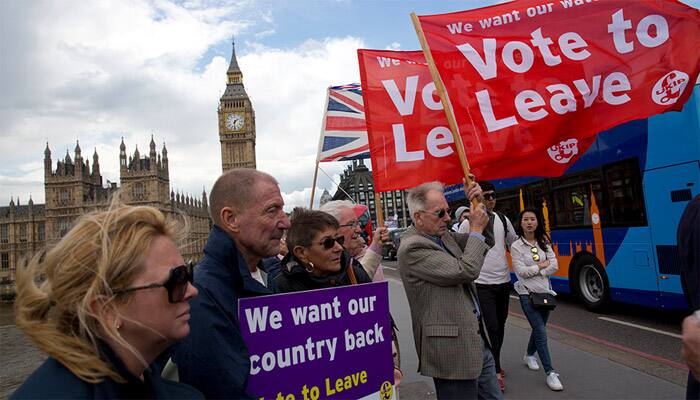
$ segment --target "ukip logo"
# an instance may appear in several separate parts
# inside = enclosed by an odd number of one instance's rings
[[[660,105],[672,105],[678,100],[687,85],[689,78],[687,74],[677,70],[673,70],[657,81],[652,90],[651,97],[654,102]]]
[[[549,157],[554,161],[561,164],[565,164],[569,162],[578,152],[578,140],[574,138],[571,138],[549,147],[547,150]]]

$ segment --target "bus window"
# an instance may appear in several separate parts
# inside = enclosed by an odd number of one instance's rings
[[[499,190],[497,193],[497,200],[495,210],[500,212],[507,216],[512,222],[516,220],[520,210],[519,207],[519,189],[514,190],[509,190],[501,192]]]
[[[548,194],[548,190],[546,181],[539,181],[528,184],[523,190],[524,201],[526,207],[533,207],[541,211],[542,210],[543,200],[547,198],[549,204]]]
[[[605,221],[606,216],[601,179],[601,175],[598,169],[586,171],[579,174],[551,180],[552,184],[552,194],[553,204],[550,210],[551,222],[552,226],[558,228],[574,228],[587,227],[591,226],[590,211],[590,194],[591,188],[596,195],[596,202],[600,208],[601,220]]]
[[[603,167],[607,189],[610,216],[607,221],[609,225],[624,226],[637,226],[646,225],[646,216],[644,204],[644,199],[638,161],[637,159],[631,159],[617,163],[608,165]]]

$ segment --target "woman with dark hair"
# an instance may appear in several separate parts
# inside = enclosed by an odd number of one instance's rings
[[[344,237],[338,234],[339,224],[333,216],[324,212],[298,208],[294,208],[291,217],[291,226],[287,233],[286,241],[288,253],[283,259],[281,273],[274,279],[278,292],[291,292],[341,286],[357,283],[367,283],[372,281],[360,263],[350,257],[343,247]]]
[[[556,294],[552,289],[549,277],[557,272],[558,266],[557,260],[552,248],[550,239],[545,231],[539,211],[531,207],[521,211],[516,228],[519,238],[510,247],[514,271],[518,279],[514,287],[519,296],[522,309],[527,318],[532,330],[524,360],[530,370],[536,370],[540,368],[534,353],[537,352],[547,377],[546,382],[550,389],[556,391],[564,390],[558,375],[553,368],[547,342],[546,325]]]
[[[294,209],[290,218],[291,226],[287,231],[287,237],[286,241],[288,252],[281,262],[282,266],[281,272],[274,280],[277,290],[282,293],[317,289],[373,282],[360,262],[351,257],[343,247],[344,236],[338,233],[339,224],[335,217],[325,212],[305,209],[299,207]],[[403,374],[400,369],[400,356],[398,352],[398,340],[395,332],[392,328],[392,344],[395,384],[398,385]]]

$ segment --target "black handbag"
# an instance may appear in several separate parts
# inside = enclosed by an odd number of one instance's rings
[[[557,304],[555,296],[549,293],[536,293],[534,292],[529,295],[532,306],[536,309],[540,309],[551,310],[555,308]]]

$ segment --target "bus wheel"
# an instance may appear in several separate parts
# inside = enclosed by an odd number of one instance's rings
[[[604,311],[610,303],[610,291],[608,278],[606,273],[598,259],[591,255],[583,255],[576,263],[572,274],[574,287],[573,288],[577,296],[587,309],[591,311],[600,312]]]

